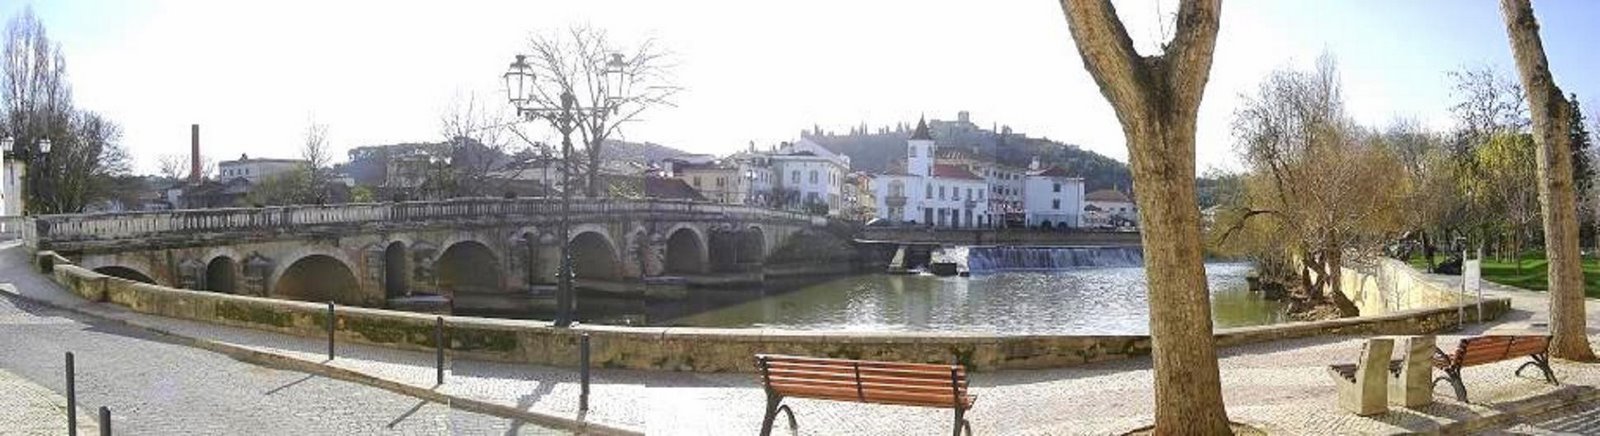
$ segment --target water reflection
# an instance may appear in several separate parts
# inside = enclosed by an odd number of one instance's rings
[[[761,327],[871,331],[969,331],[1008,334],[1141,334],[1147,332],[1148,307],[1143,268],[1132,267],[1040,272],[1006,272],[965,278],[921,276],[867,275],[844,278],[672,320],[660,324],[717,327]],[[1213,320],[1218,327],[1270,324],[1283,321],[1281,305],[1248,292],[1245,277],[1250,268],[1245,264],[1208,264],[1206,269],[1213,300]]]

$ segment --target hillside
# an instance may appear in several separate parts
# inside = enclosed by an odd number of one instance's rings
[[[1131,186],[1131,176],[1127,164],[1078,146],[1012,132],[1006,126],[998,130],[980,128],[966,119],[962,119],[954,121],[931,120],[929,124],[933,137],[940,147],[957,147],[971,149],[978,155],[988,157],[1012,166],[1026,167],[1036,155],[1044,165],[1056,165],[1084,178],[1087,190],[1118,188],[1127,191]],[[911,136],[911,129],[906,123],[892,128],[881,128],[876,131],[870,131],[864,127],[853,128],[849,134],[837,134],[815,130],[802,132],[802,136],[816,142],[833,151],[849,156],[856,171],[882,172],[892,164],[904,159],[906,140]]]

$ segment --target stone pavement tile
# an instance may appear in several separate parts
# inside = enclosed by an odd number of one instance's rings
[[[9,435],[61,435],[66,433],[68,428],[67,407],[67,399],[44,387],[4,370],[0,370],[0,432]],[[80,408],[77,413],[79,434],[98,434],[95,411]]]

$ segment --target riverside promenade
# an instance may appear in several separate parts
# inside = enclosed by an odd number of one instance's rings
[[[33,271],[20,247],[0,248],[0,284],[0,305],[16,305],[34,301],[64,309],[58,316],[129,325],[183,344],[222,353],[242,361],[351,381],[483,413],[506,415],[545,425],[601,434],[756,434],[765,396],[754,374],[712,374],[596,369],[589,411],[577,411],[577,371],[567,368],[460,360],[448,362],[448,379],[442,386],[434,383],[433,354],[358,345],[339,345],[338,358],[327,362],[322,340],[145,315],[116,306],[85,301]],[[1456,402],[1444,386],[1435,391],[1435,404],[1418,409],[1393,408],[1388,414],[1360,418],[1335,407],[1335,387],[1324,370],[1328,364],[1354,362],[1363,338],[1347,336],[1329,336],[1240,346],[1220,349],[1223,390],[1231,419],[1273,434],[1366,434],[1493,431],[1540,432],[1552,411],[1600,398],[1600,366],[1555,361],[1561,387],[1509,375],[1520,362],[1504,362],[1466,370],[1472,404]],[[971,378],[978,401],[968,415],[976,434],[1120,434],[1150,423],[1152,384],[1148,357],[1058,369],[981,372]],[[791,400],[802,434],[942,434],[949,431],[949,410],[800,400]],[[1470,326],[1463,335],[1489,331],[1526,331],[1545,319],[1543,294],[1493,287],[1487,294],[1512,298],[1512,311],[1493,324]],[[308,433],[339,433],[338,415],[316,417],[328,426]],[[1600,326],[1600,305],[1590,302],[1591,326]],[[1457,337],[1442,335],[1438,343],[1450,348]],[[214,389],[234,389],[224,380]]]

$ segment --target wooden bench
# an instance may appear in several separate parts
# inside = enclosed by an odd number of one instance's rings
[[[1525,357],[1530,357],[1531,361],[1519,366],[1515,372],[1518,376],[1530,366],[1539,367],[1548,383],[1559,384],[1550,366],[1547,351],[1550,339],[1548,335],[1529,336],[1509,335],[1492,335],[1465,338],[1461,340],[1454,354],[1448,354],[1436,347],[1433,359],[1433,366],[1445,372],[1447,376],[1436,378],[1433,383],[1435,387],[1439,381],[1447,381],[1453,386],[1458,401],[1467,402],[1467,394],[1461,375],[1463,368]]]
[[[965,413],[973,406],[976,396],[968,393],[968,377],[964,366],[953,365],[905,363],[773,355],[756,355],[757,363],[768,399],[761,431],[761,436],[770,436],[776,415],[781,411],[786,413],[791,430],[798,428],[792,410],[781,402],[786,398],[805,398],[840,401],[954,409],[954,436],[971,435],[970,423],[965,419]]]

